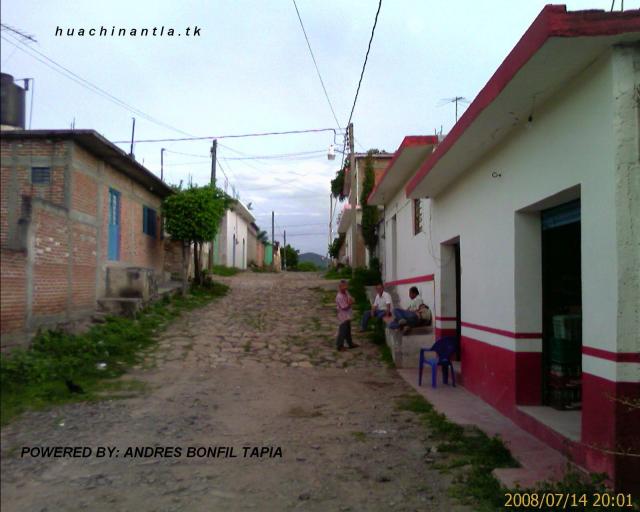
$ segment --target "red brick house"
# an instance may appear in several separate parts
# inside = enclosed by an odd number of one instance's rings
[[[89,317],[95,312],[98,299],[113,295],[113,277],[119,271],[135,271],[135,276],[152,276],[156,283],[164,277],[164,243],[160,227],[159,212],[162,199],[171,193],[171,189],[151,172],[94,130],[13,130],[1,132],[1,193],[0,212],[1,244],[1,343],[3,348],[25,342],[40,328],[72,323]]]

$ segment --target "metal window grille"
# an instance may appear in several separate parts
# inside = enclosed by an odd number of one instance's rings
[[[31,184],[45,184],[47,185],[51,183],[51,171],[49,167],[31,167]]]
[[[418,234],[418,233],[422,232],[422,208],[420,199],[413,199],[414,226],[414,234]]]

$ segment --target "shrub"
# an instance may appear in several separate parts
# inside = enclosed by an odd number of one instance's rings
[[[299,263],[298,264],[296,270],[304,272],[314,272],[319,270],[319,269],[313,262],[309,261],[304,261]]]

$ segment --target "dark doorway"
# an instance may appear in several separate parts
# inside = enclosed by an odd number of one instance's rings
[[[582,297],[581,288],[581,242],[580,199],[541,212],[542,238],[543,354],[543,404],[562,410],[579,410],[581,406]]]
[[[461,272],[460,249],[460,244],[458,243],[453,245],[455,257],[455,277],[456,309],[456,334],[458,341],[458,356],[461,357],[461,323],[462,319],[461,314]]]

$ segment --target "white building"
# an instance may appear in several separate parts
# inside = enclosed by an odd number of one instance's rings
[[[405,187],[421,165],[431,153],[438,141],[437,136],[407,136],[394,155],[368,199],[368,204],[383,206],[383,218],[379,226],[379,244],[378,251],[381,256],[382,274],[383,280],[387,286],[395,286],[403,307],[409,302],[408,289],[416,285],[423,300],[433,311],[435,307],[435,292],[434,283],[435,265],[434,260],[425,256],[430,246],[428,238],[428,226],[425,222],[424,211],[429,211],[429,199],[410,199],[406,196]]]
[[[214,263],[217,264],[242,269],[246,269],[248,265],[249,231],[251,224],[255,222],[255,219],[250,212],[240,201],[236,201],[234,205],[226,212],[221,222],[220,228],[214,244]]]
[[[640,397],[640,12],[567,11],[564,6],[546,6],[443,141],[425,159],[404,190],[409,200],[421,199],[423,234],[406,235],[412,228],[411,202],[399,195],[392,197],[413,154],[418,161],[420,149],[403,147],[372,198],[385,206],[385,278],[395,281],[433,274],[437,332],[460,334],[462,384],[524,428],[591,471],[606,472],[620,489],[640,488],[639,460],[624,453],[640,453],[640,411],[622,404]]]

